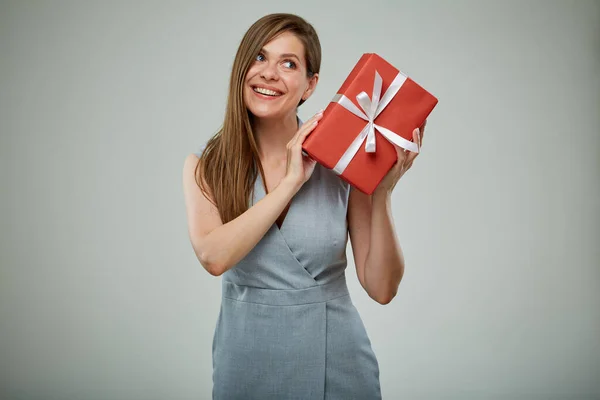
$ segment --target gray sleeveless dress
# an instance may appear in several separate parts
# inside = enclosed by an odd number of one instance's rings
[[[212,343],[213,371],[212,397],[216,400],[244,399],[359,400],[381,399],[378,363],[365,328],[349,294],[345,279],[347,238],[348,234],[346,216],[350,186],[332,171],[318,164],[311,177],[294,196],[281,228],[274,223],[256,246],[236,265],[222,275],[222,293],[221,306]],[[250,206],[266,196],[262,179],[259,173]],[[200,156],[203,146],[195,154]]]

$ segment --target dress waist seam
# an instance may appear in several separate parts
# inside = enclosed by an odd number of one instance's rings
[[[344,273],[333,282],[300,289],[277,289],[261,288],[239,285],[224,280],[222,287],[222,297],[228,299],[249,303],[278,306],[290,306],[306,304],[313,304],[326,302],[341,297],[349,295],[349,293]]]

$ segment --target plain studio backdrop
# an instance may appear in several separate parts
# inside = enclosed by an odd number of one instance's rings
[[[8,400],[176,400],[209,399],[212,386],[211,343],[220,304],[221,279],[210,276],[196,259],[188,237],[182,186],[183,160],[217,131],[223,119],[231,63],[244,32],[257,18],[272,12],[296,12],[313,24],[320,36],[323,52],[321,78],[315,95],[298,111],[302,120],[326,106],[363,52],[377,52],[440,99],[429,119],[420,156],[393,192],[393,215],[407,267],[396,298],[386,306],[378,305],[360,287],[348,245],[348,284],[380,362],[382,394],[385,399],[596,399],[600,397],[600,9],[599,1],[290,1],[254,2],[130,1],[126,2],[4,1],[0,6],[0,171],[2,192],[0,214],[0,398]]]

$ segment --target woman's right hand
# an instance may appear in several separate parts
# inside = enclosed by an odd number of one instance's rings
[[[286,174],[284,178],[298,189],[309,179],[313,172],[316,164],[316,161],[302,154],[302,145],[305,139],[314,129],[323,115],[323,109],[305,122],[291,140],[287,143],[287,157]]]

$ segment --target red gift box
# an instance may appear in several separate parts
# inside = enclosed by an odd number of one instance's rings
[[[438,102],[436,98],[377,54],[367,53],[362,56],[325,110],[323,116],[316,127],[303,143],[303,150],[312,158],[324,166],[334,171],[344,180],[365,194],[371,194],[397,160],[397,156],[394,144],[412,151],[418,151],[417,144],[412,142],[412,133],[414,129],[421,126]]]

